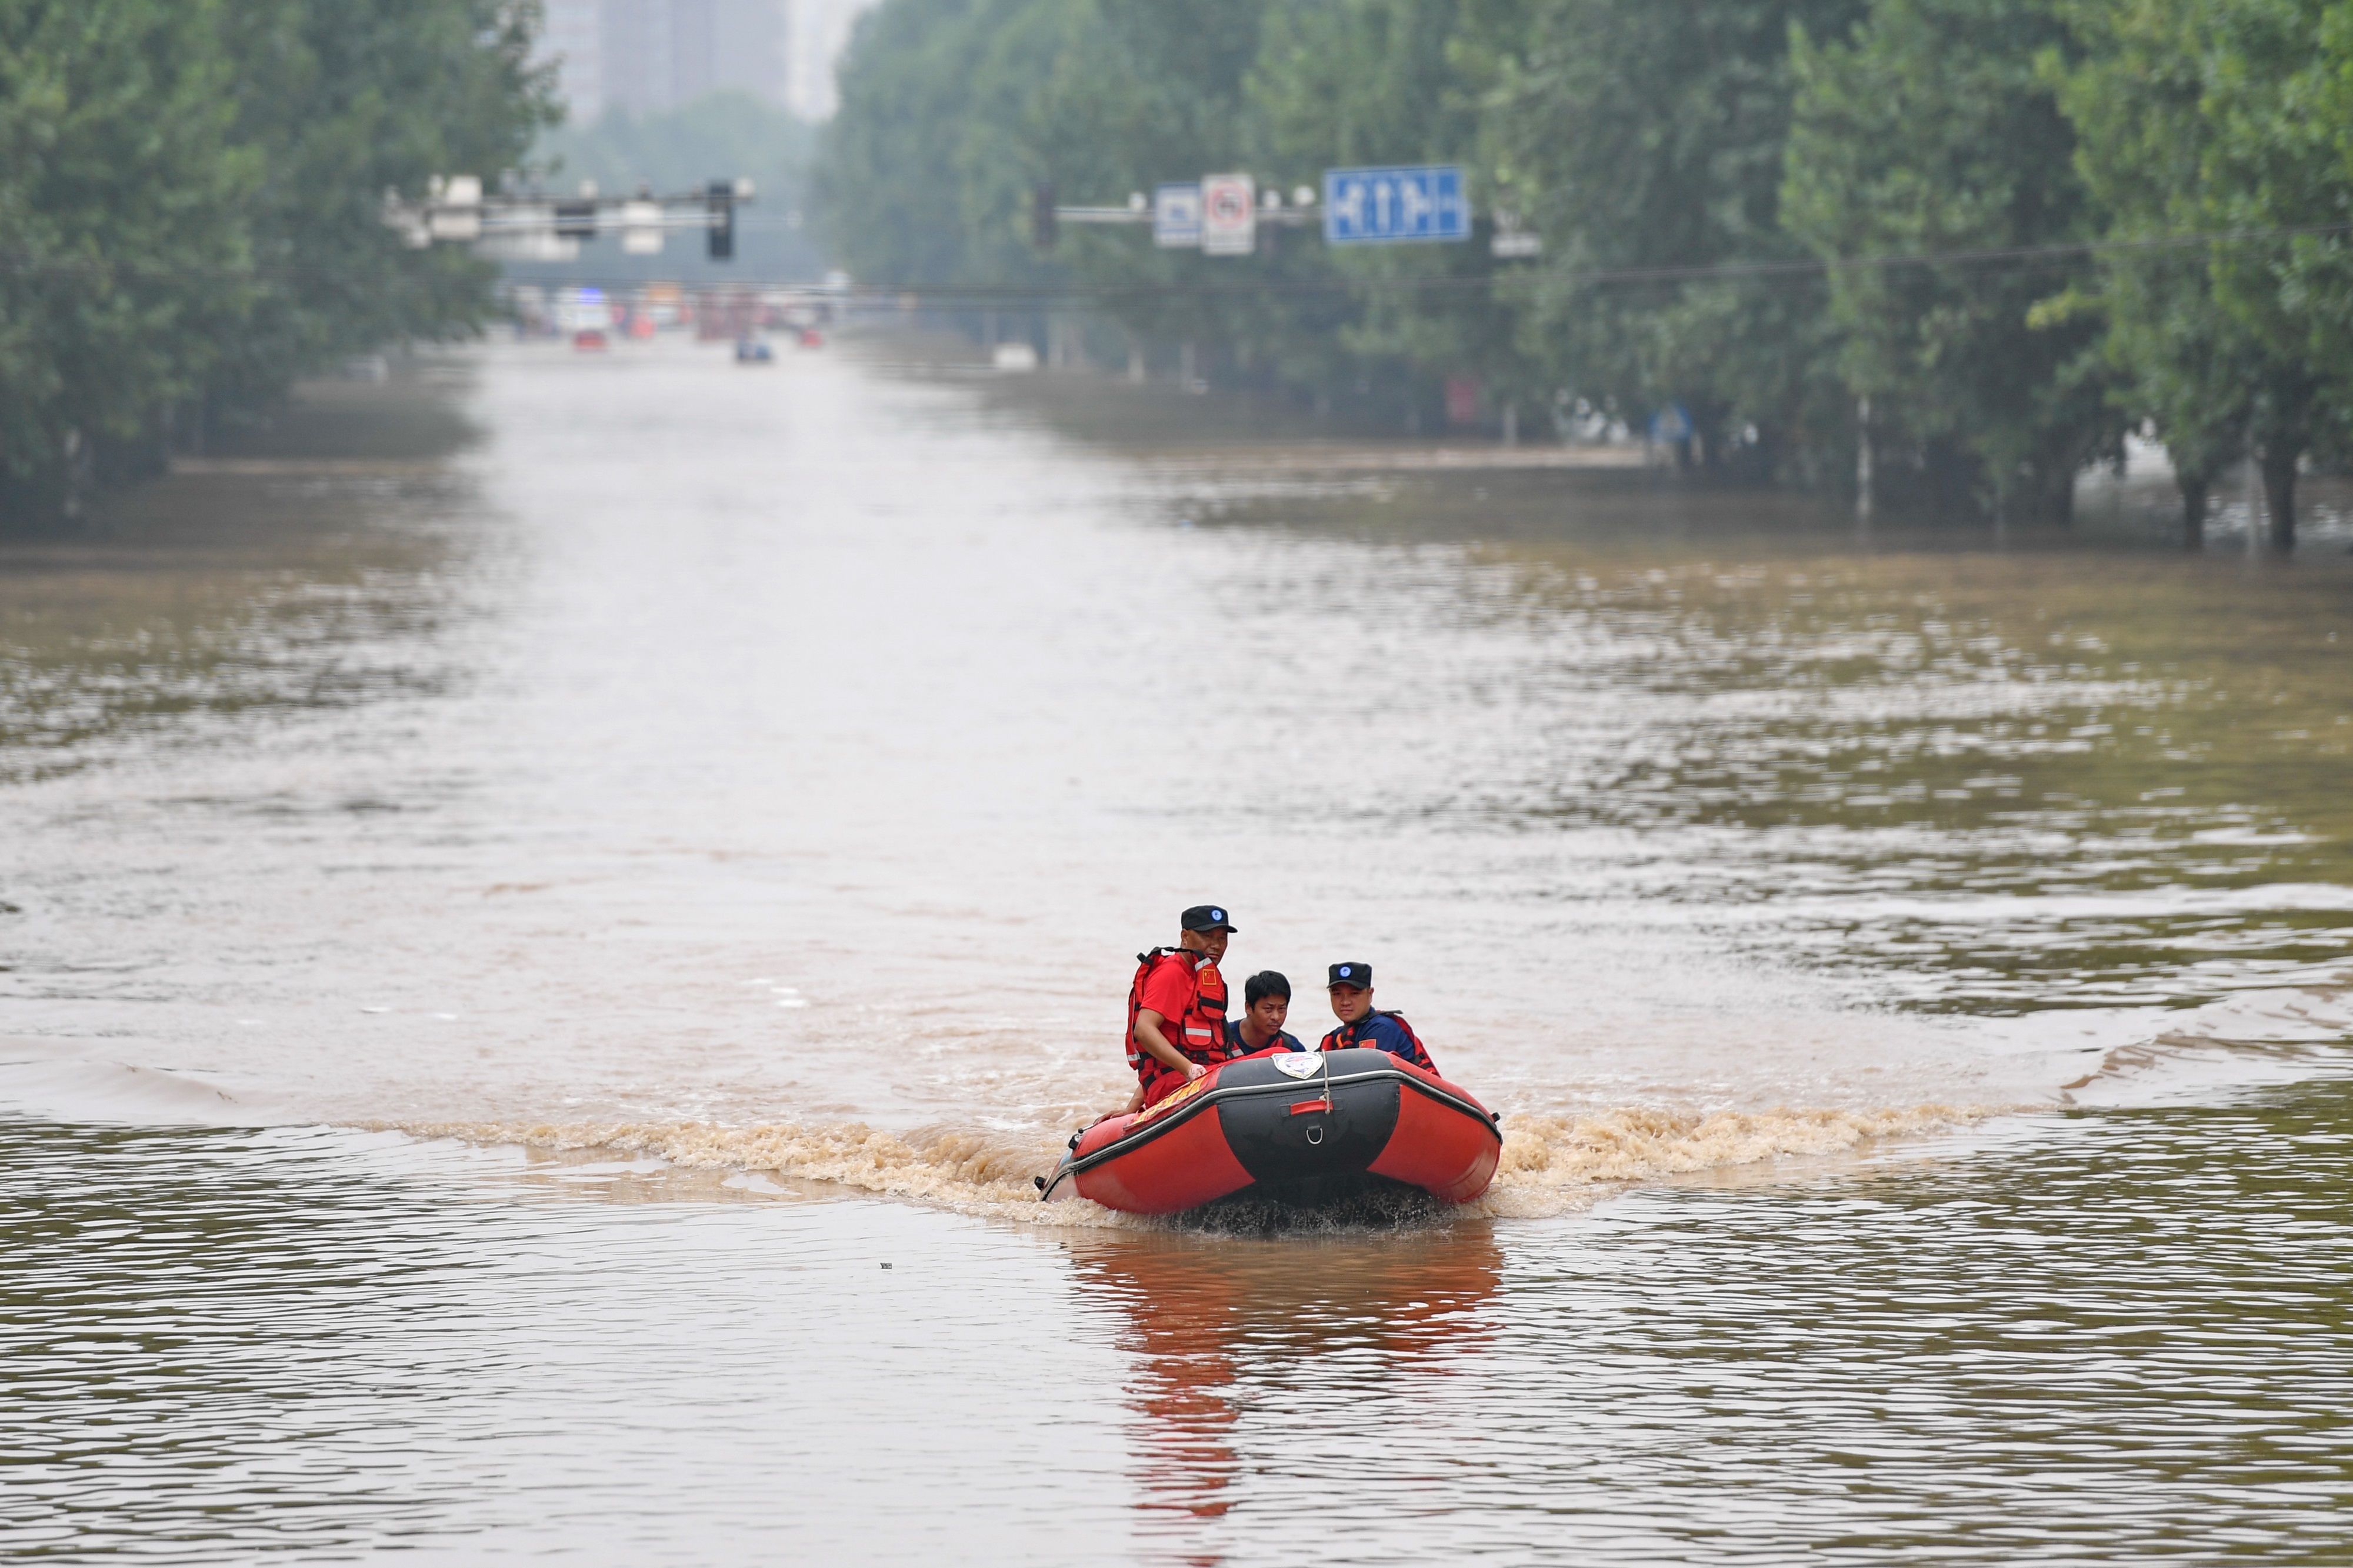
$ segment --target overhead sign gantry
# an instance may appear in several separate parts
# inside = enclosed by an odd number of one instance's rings
[[[615,233],[626,255],[659,255],[670,231],[701,231],[705,235],[707,258],[717,262],[734,258],[735,208],[754,202],[756,194],[751,180],[712,180],[700,190],[659,196],[644,186],[630,195],[607,196],[586,183],[574,197],[555,197],[535,193],[486,195],[477,175],[454,175],[431,179],[424,201],[409,201],[395,191],[385,192],[382,220],[415,249],[443,242],[470,244],[504,259],[561,261],[576,258],[580,243]]]
[[[1261,227],[1321,225],[1327,246],[1463,243],[1472,238],[1473,216],[1461,165],[1432,164],[1329,169],[1324,172],[1322,196],[1311,186],[1300,185],[1286,197],[1280,188],[1246,174],[1209,174],[1197,181],[1163,183],[1150,195],[1132,194],[1125,206],[1060,205],[1051,186],[1039,186],[1034,204],[1033,237],[1040,250],[1053,247],[1060,226],[1150,226],[1157,248],[1193,249],[1210,256],[1235,257],[1256,253]],[[1541,252],[1541,240],[1510,212],[1494,213],[1493,252],[1499,259],[1526,258]]]

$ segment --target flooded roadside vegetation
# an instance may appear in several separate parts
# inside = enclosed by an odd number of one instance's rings
[[[2345,1022],[2348,565],[2188,558],[2157,542],[1849,531],[1788,503],[1592,471],[1310,472],[1087,442],[966,379],[870,368],[887,343],[744,378],[709,351],[659,344],[593,366],[554,346],[494,347],[436,372],[429,390],[480,436],[428,457],[251,452],[136,494],[153,521],[11,556],[5,1084],[12,1547],[62,1558],[531,1548],[671,1561],[785,1540],[859,1556],[1260,1561],[1339,1546],[1287,1502],[1303,1474],[1390,1552],[1746,1563],[1882,1548],[2195,1560],[2251,1531],[2281,1561],[2321,1560],[2348,1458],[2324,1415],[2348,1372],[2337,1221]],[[1029,1192],[1072,1128],[1118,1102],[1117,994],[1134,948],[1162,941],[1167,846],[1236,908],[1238,974],[1368,947],[1445,1068],[1504,1111],[1504,1168],[1471,1213],[1388,1213],[1271,1233],[1250,1215],[1125,1223]],[[1171,793],[1160,744],[1173,731],[1210,737],[1219,787]],[[925,1500],[885,1506],[874,1487],[922,1455]],[[84,692],[85,722],[45,719],[39,691]],[[1118,609],[1136,580],[1169,584],[1144,623]],[[807,1481],[788,1513],[766,1501],[783,1463]]]

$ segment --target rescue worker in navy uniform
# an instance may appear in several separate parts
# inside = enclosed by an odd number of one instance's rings
[[[1307,1049],[1302,1042],[1282,1029],[1291,998],[1291,987],[1286,975],[1269,970],[1253,975],[1245,983],[1243,1013],[1231,1029],[1231,1039],[1238,1055],[1248,1055],[1274,1048],[1303,1053]]]
[[[1434,1063],[1409,1023],[1398,1013],[1373,1008],[1372,972],[1369,964],[1350,962],[1329,966],[1328,994],[1332,1009],[1340,1025],[1323,1037],[1318,1047],[1324,1051],[1359,1047],[1381,1049],[1434,1074]]]
[[[1223,907],[1204,905],[1184,910],[1178,945],[1141,954],[1129,997],[1127,1058],[1139,1078],[1139,1088],[1128,1109],[1131,1113],[1158,1101],[1235,1054],[1226,1020],[1229,994],[1218,965],[1235,930]]]

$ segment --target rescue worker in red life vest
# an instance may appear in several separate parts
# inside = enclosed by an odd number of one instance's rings
[[[1351,962],[1329,966],[1328,994],[1332,1009],[1340,1025],[1323,1037],[1318,1047],[1324,1051],[1360,1047],[1381,1049],[1434,1074],[1437,1068],[1419,1037],[1401,1015],[1392,1011],[1376,1011],[1373,1006],[1372,973],[1369,964]]]
[[[1130,993],[1127,1058],[1139,1076],[1139,1089],[1129,1108],[1131,1112],[1155,1103],[1233,1055],[1227,1026],[1228,990],[1218,965],[1235,930],[1222,906],[1197,906],[1183,912],[1178,947],[1139,955],[1139,967]]]

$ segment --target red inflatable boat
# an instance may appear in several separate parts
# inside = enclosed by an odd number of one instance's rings
[[[1269,1052],[1221,1064],[1141,1113],[1109,1118],[1079,1134],[1051,1178],[1038,1178],[1046,1200],[1079,1195],[1115,1209],[1144,1214],[1174,1214],[1252,1189],[1282,1201],[1310,1203],[1363,1187],[1368,1176],[1419,1188],[1445,1203],[1465,1203],[1485,1192],[1497,1168],[1501,1146],[1496,1117],[1461,1089],[1382,1051],[1354,1047],[1332,1052]]]

